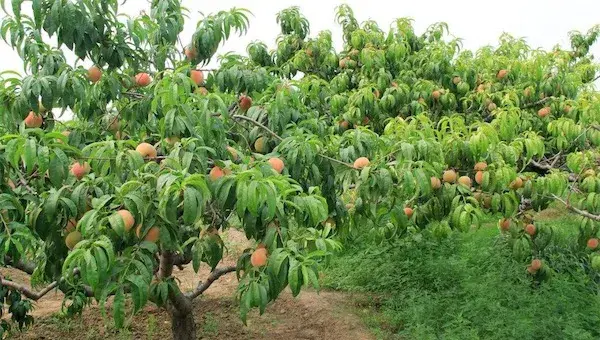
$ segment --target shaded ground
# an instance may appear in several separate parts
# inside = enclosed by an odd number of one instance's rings
[[[374,339],[358,316],[354,314],[350,299],[342,293],[323,291],[319,293],[312,291],[304,291],[295,299],[289,291],[284,292],[279,299],[270,305],[263,316],[259,316],[257,311],[253,311],[248,318],[248,326],[244,326],[239,318],[239,308],[234,298],[237,284],[234,273],[223,277],[209,288],[202,297],[195,301],[195,312],[198,328],[199,339],[322,339],[351,340]],[[57,316],[56,312],[60,310],[63,295],[54,292],[49,294],[36,304],[36,308],[33,313],[36,319],[35,325],[24,334],[15,334],[14,338],[27,340],[36,339],[165,339],[171,338],[169,317],[165,311],[150,304],[130,321],[127,330],[116,332],[112,327],[109,310],[105,320],[98,306],[87,308],[81,318],[65,319]],[[190,290],[195,287],[200,279],[208,276],[208,269],[204,268],[196,275],[189,266],[182,271],[175,270],[175,274],[183,290]],[[246,242],[244,235],[233,230],[227,234],[229,254],[224,260],[225,264],[233,264],[233,258],[244,249]],[[9,275],[17,282],[28,282],[27,277],[19,272],[2,268],[3,275]]]

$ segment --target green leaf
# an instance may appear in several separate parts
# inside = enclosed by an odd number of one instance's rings
[[[64,152],[59,149],[54,149],[55,154],[50,161],[48,172],[49,172],[50,181],[54,187],[61,187],[63,182],[67,176],[67,164],[65,160],[69,161]]]
[[[91,252],[87,251],[84,255],[85,265],[85,271],[84,269],[86,283],[87,282],[95,291],[98,287],[99,281],[99,276],[97,264],[95,259]]]
[[[149,288],[147,283],[139,276],[131,276],[127,278],[131,285],[131,289],[134,305],[134,313],[138,312],[145,305],[147,301]]]
[[[199,192],[195,189],[191,187],[186,187],[184,191],[184,206],[183,217],[184,223],[190,225],[194,223],[200,215],[201,209],[200,210],[201,199],[199,196]]]
[[[24,151],[24,163],[28,176],[32,173],[36,163],[37,155],[37,147],[36,140],[32,138],[31,138],[26,141]]]
[[[125,227],[123,219],[119,214],[115,213],[108,217],[108,219],[112,229],[116,232],[119,237],[123,237],[123,236],[125,232]]]
[[[114,297],[112,308],[113,312],[113,317],[115,324],[115,328],[119,329],[123,328],[125,319],[125,297],[124,293],[123,286],[119,286]]]

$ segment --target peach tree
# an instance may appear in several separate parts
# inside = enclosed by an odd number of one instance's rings
[[[239,282],[238,294],[242,320],[253,307],[261,311],[288,286],[295,296],[305,284],[318,287],[318,268],[344,241],[370,238],[384,243],[402,237],[444,238],[451,232],[472,230],[490,215],[498,216],[502,242],[506,242],[533,280],[540,282],[552,273],[552,264],[544,251],[553,241],[553,229],[535,222],[532,212],[558,200],[580,216],[576,246],[577,263],[596,276],[600,266],[597,252],[600,211],[597,147],[600,143],[600,101],[592,86],[598,72],[589,48],[598,39],[598,26],[585,33],[572,32],[570,49],[534,50],[521,39],[504,34],[496,48],[484,47],[476,52],[461,49],[460,40],[451,38],[444,23],[433,24],[423,33],[414,32],[411,19],[397,18],[386,32],[373,21],[359,22],[349,6],[338,6],[336,19],[343,29],[343,50],[335,51],[331,32],[323,31],[311,37],[309,21],[294,7],[283,10],[275,17],[282,30],[272,51],[265,42],[251,42],[245,56],[229,52],[220,56],[218,70],[200,69],[214,57],[220,44],[233,33],[244,34],[248,27],[248,11],[235,9],[205,16],[198,23],[190,41],[180,41],[186,11],[177,0],[152,0],[148,13],[130,19],[119,12],[118,1],[16,0],[0,28],[3,37],[22,57],[26,75],[3,72],[0,94],[0,174],[3,178],[1,204],[0,262],[29,273],[39,292],[2,276],[0,295],[10,305],[8,311],[19,326],[33,322],[27,312],[35,301],[56,288],[65,293],[64,311],[77,314],[93,299],[103,305],[111,297],[115,326],[124,326],[126,313],[136,313],[149,301],[170,310],[174,339],[195,339],[192,302],[223,274],[236,272]],[[233,224],[241,228],[254,245],[242,254],[235,265],[222,265],[225,246],[221,233]],[[182,292],[174,276],[174,268],[209,266],[210,273],[193,292]],[[72,121],[54,119],[64,111],[74,114]]]
[[[254,155],[233,130],[253,102],[240,94],[261,91],[259,75],[270,76],[269,72],[246,74],[251,85],[237,91],[208,92],[214,85],[197,66],[209,62],[225,38],[248,31],[248,10],[234,9],[202,17],[186,47],[180,44],[186,10],[175,0],[153,0],[148,11],[134,18],[119,13],[119,1],[12,1],[0,28],[3,39],[14,48],[24,62],[24,76],[8,71],[2,73],[1,105],[0,172],[2,176],[0,262],[30,274],[33,285],[42,287],[39,291],[0,275],[0,297],[19,328],[34,321],[28,314],[33,302],[56,288],[65,294],[64,312],[76,315],[93,299],[102,305],[112,296],[112,313],[116,327],[123,327],[128,313],[135,313],[150,301],[170,311],[174,339],[196,339],[192,302],[223,275],[236,272],[239,282],[238,294],[242,320],[252,307],[261,311],[288,286],[296,296],[304,285],[318,286],[317,266],[340,244],[331,239],[331,227],[323,224],[329,215],[328,205],[318,185],[305,186],[284,173],[284,162],[274,154]],[[221,236],[233,220],[255,244],[230,265],[222,264],[225,244]],[[172,272],[189,264],[197,273],[203,265],[211,270],[194,291],[182,292]],[[66,111],[74,117],[70,122],[58,119]],[[3,333],[11,324],[2,321]]]

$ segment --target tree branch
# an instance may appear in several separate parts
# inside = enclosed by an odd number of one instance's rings
[[[194,299],[199,296],[211,286],[213,282],[220,278],[222,276],[228,273],[236,271],[236,266],[229,266],[227,267],[217,268],[213,271],[211,273],[205,282],[200,282],[195,291],[194,291],[185,295],[190,299]]]
[[[10,256],[5,256],[4,259],[4,263],[12,267],[30,275],[35,271],[36,265],[32,262],[27,262],[21,259],[15,263]]]
[[[11,267],[19,270],[31,276],[35,270],[36,266],[34,262],[25,261],[21,259],[15,263],[9,256],[5,256],[4,261],[5,264]],[[84,285],[81,286],[85,291],[87,297],[95,297],[94,293],[91,287]],[[50,285],[55,284],[58,286],[62,282],[64,278],[62,278],[59,280],[51,283]],[[79,275],[80,272],[78,268],[73,269],[73,275]],[[63,288],[59,286],[58,289],[64,292]],[[12,283],[15,285],[20,285],[16,283]]]
[[[555,165],[557,161],[560,157],[556,157],[552,163],[551,164],[541,163],[532,159],[529,164],[534,167],[540,170],[548,171],[555,170],[560,170],[559,168],[555,167]],[[574,173],[570,173],[568,179],[571,183],[577,181],[577,177]]]
[[[575,213],[585,217],[596,221],[600,221],[600,215],[595,215],[588,212],[589,211],[582,210],[572,206],[570,203],[557,196],[553,194],[553,198],[565,205],[566,208],[571,211]]]
[[[521,109],[524,109],[532,107],[543,104],[553,99],[553,97],[546,97],[533,103],[527,104],[521,107]]]
[[[28,287],[24,285],[5,279],[0,275],[0,286],[5,286],[10,288],[19,292],[29,299],[36,301],[40,299],[44,296],[49,292],[58,286],[58,280],[51,283],[39,292],[35,292]]]
[[[241,119],[249,122],[261,128],[266,131],[274,137],[280,141],[283,141],[283,138],[278,135],[263,124],[249,117],[241,115],[233,115],[232,118],[235,119]]]

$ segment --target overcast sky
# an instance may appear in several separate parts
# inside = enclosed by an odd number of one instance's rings
[[[569,45],[568,32],[572,30],[586,31],[594,25],[600,23],[600,0],[572,0],[568,1],[550,0],[516,0],[490,1],[463,0],[449,1],[445,0],[413,1],[393,0],[384,5],[385,1],[352,1],[246,0],[227,0],[211,1],[183,0],[183,5],[189,9],[191,19],[187,23],[182,37],[184,41],[189,41],[201,12],[207,14],[234,7],[248,8],[252,13],[248,35],[241,37],[233,36],[218,52],[235,51],[243,54],[248,43],[254,40],[263,40],[272,48],[279,31],[275,18],[276,13],[285,8],[296,5],[300,7],[302,13],[309,19],[311,27],[311,36],[322,30],[332,31],[337,48],[341,47],[341,29],[335,22],[335,7],[341,3],[350,4],[360,22],[370,19],[376,20],[385,31],[394,19],[400,17],[409,17],[413,19],[417,33],[423,32],[430,24],[442,21],[448,23],[452,35],[463,39],[464,48],[475,49],[484,45],[495,45],[503,31],[518,37],[525,37],[531,46],[549,49],[558,43],[566,47]],[[10,69],[22,72],[22,64],[16,53],[9,48],[4,42],[0,40],[0,50],[2,58],[1,71]],[[147,0],[128,0],[121,7],[121,11],[131,15],[136,15],[142,10],[150,8]],[[597,56],[600,51],[600,43],[593,50]]]

